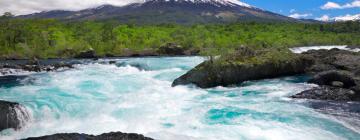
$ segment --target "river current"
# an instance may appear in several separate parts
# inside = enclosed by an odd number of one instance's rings
[[[171,87],[172,81],[203,61],[204,57],[172,57],[152,58],[145,58],[111,59],[116,64],[109,64],[110,59],[82,62],[73,69],[44,73],[27,73],[26,76],[0,86],[0,100],[14,101],[23,104],[30,113],[31,120],[19,131],[9,130],[3,131],[0,135],[0,139],[16,139],[60,133],[68,133],[75,132],[79,133],[96,134],[117,131],[132,133],[139,133],[152,138],[164,140],[226,140],[261,139],[278,140],[287,139],[315,140],[344,139],[356,140],[360,138],[360,129],[354,122],[360,123],[357,114],[343,117],[333,114],[352,114],[343,110],[330,109],[332,113],[325,109],[314,109],[307,100],[291,99],[289,96],[310,88],[317,85],[306,84],[306,76],[297,76],[248,82],[232,87],[219,87],[208,89],[201,89],[191,85],[185,86]]]

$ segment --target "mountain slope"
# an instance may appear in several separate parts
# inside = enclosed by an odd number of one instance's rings
[[[178,23],[182,24],[203,23],[217,23],[241,21],[288,21],[293,22],[298,20],[291,18],[256,8],[236,0],[146,0],[142,3],[135,3],[120,7],[105,5],[95,8],[87,9],[79,11],[54,11],[44,12],[23,16],[19,16],[19,18],[54,18],[62,20],[76,21],[81,20],[106,20],[110,19],[117,20],[121,22],[146,24],[159,23]]]

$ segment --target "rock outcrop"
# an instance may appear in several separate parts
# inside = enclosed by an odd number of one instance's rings
[[[75,58],[97,58],[98,56],[96,54],[95,50],[91,48],[90,49],[83,51],[76,55],[75,54]]]
[[[296,57],[296,58],[289,60],[273,61],[269,61],[258,64],[254,64],[248,63],[244,64],[242,63],[238,64],[236,63],[222,64],[218,64],[215,62],[207,61],[202,63],[194,68],[184,75],[178,78],[173,82],[172,86],[191,84],[195,84],[197,86],[201,88],[207,88],[219,86],[228,86],[241,83],[245,81],[252,80],[258,80],[268,78],[273,78],[281,76],[295,75],[304,73],[306,68],[312,65],[312,61],[303,57]]]
[[[313,83],[319,85],[319,87],[304,91],[291,97],[294,98],[302,98],[322,100],[348,101],[360,101],[360,53],[352,52],[343,50],[335,49],[330,50],[326,50],[310,51],[303,54],[310,58],[311,58],[315,61],[314,65],[310,67],[307,71],[312,77],[309,81],[309,83]]]
[[[161,55],[177,56],[178,55],[185,55],[186,49],[185,49],[181,46],[177,44],[173,43],[167,43],[166,45],[162,46],[158,49],[158,53]]]
[[[351,73],[347,71],[334,70],[330,70],[330,71],[321,72],[317,74],[314,75],[312,79],[309,80],[309,83],[313,83],[319,85],[327,85],[342,88],[350,88],[354,86],[356,86],[356,81],[354,78],[355,76]]]
[[[139,134],[129,133],[130,134],[118,132],[110,132],[112,133],[107,133],[96,136],[92,135],[75,133],[61,134],[57,134],[39,137],[36,137],[24,139],[25,140],[154,140],[151,138],[149,138]]]
[[[350,89],[343,88],[328,86],[321,86],[308,90],[304,91],[295,95],[291,96],[293,98],[302,98],[320,100],[325,100],[344,101],[360,101],[360,96],[352,90]]]
[[[360,101],[360,53],[352,52],[340,49],[308,51],[296,57],[290,57],[290,59],[276,59],[276,61],[272,60],[275,57],[282,57],[282,53],[274,55],[269,55],[265,53],[253,51],[242,48],[234,55],[225,57],[231,57],[229,63],[219,63],[218,60],[213,61],[205,61],[177,79],[173,82],[173,86],[191,84],[193,84],[201,88],[207,88],[219,86],[227,86],[239,84],[245,81],[252,80],[257,80],[269,78],[275,78],[281,76],[289,76],[297,74],[307,74],[312,77],[308,82],[319,85],[319,87],[305,91],[291,97],[294,98],[303,98],[323,100],[350,101]],[[239,62],[235,60],[243,57],[247,60],[257,59],[264,60],[259,62],[245,61]]]
[[[29,114],[28,113],[24,107],[17,103],[9,102],[0,100],[0,131],[11,128],[14,129],[20,129],[30,118]]]

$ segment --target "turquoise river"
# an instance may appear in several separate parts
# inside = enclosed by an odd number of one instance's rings
[[[14,83],[8,83],[0,87],[0,100],[14,101],[23,104],[30,113],[31,118],[21,130],[8,130],[1,132],[0,139],[16,139],[68,132],[95,134],[117,131],[132,133],[139,133],[152,138],[163,140],[258,140],[348,140],[356,140],[360,139],[359,114],[338,110],[314,109],[307,100],[291,99],[289,96],[310,88],[317,85],[305,84],[306,76],[287,77],[248,82],[232,87],[219,87],[208,89],[201,89],[191,85],[185,86],[171,87],[172,81],[206,59],[202,57],[166,57],[160,58],[151,57],[147,58],[133,58],[111,59],[117,62],[109,65],[110,59],[102,59],[95,61],[88,60],[76,65],[74,69],[62,70],[56,72],[40,73],[27,73],[26,77]],[[347,116],[343,114],[351,114]]]

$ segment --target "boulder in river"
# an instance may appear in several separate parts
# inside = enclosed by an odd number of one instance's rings
[[[275,58],[276,60],[269,59],[265,58],[263,59],[260,57],[268,57],[268,52],[259,55],[259,57],[254,53],[248,53],[248,50],[246,54],[252,54],[247,58],[246,62],[232,61],[222,62],[222,60],[215,60],[215,62],[210,61],[206,61],[197,66],[185,74],[178,78],[173,82],[172,86],[182,85],[193,84],[201,88],[207,88],[219,86],[228,86],[238,84],[250,80],[259,80],[267,78],[275,78],[281,76],[286,76],[300,74],[304,73],[306,68],[312,65],[312,61],[303,57],[293,56],[288,57],[290,58]],[[254,62],[251,61],[254,59],[259,59]],[[247,62],[250,60],[251,62]]]
[[[14,129],[20,129],[30,118],[29,114],[28,113],[25,108],[21,105],[20,104],[6,101],[1,101],[0,99],[0,131],[11,128]]]
[[[95,136],[93,135],[84,134],[74,133],[67,133],[50,135],[46,136],[29,138],[23,140],[154,140],[151,138],[149,138],[139,134],[130,133],[112,132],[111,133],[107,133]]]

